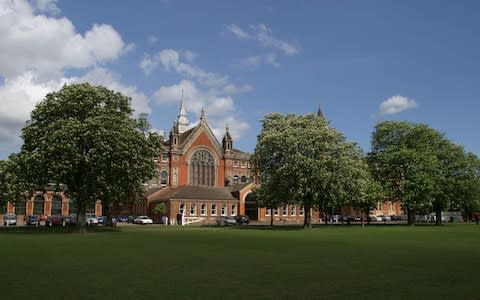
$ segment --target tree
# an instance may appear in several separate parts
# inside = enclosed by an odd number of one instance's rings
[[[372,151],[369,155],[369,161],[376,177],[381,183],[390,198],[401,199],[403,207],[407,210],[409,224],[413,225],[415,213],[424,213],[435,211],[437,224],[441,223],[441,212],[449,208],[451,204],[467,192],[462,186],[462,181],[466,173],[478,176],[478,174],[469,170],[465,152],[462,147],[453,143],[444,137],[444,135],[424,124],[395,121],[386,121],[376,125],[372,138]]]
[[[379,182],[374,179],[371,174],[366,180],[365,187],[362,194],[357,198],[353,199],[352,206],[360,210],[362,214],[362,226],[364,226],[364,222],[366,219],[369,224],[369,219],[370,211],[375,204],[379,201],[383,201],[385,197],[384,194],[383,189]]]
[[[24,141],[20,155],[25,165],[25,175],[41,187],[51,182],[64,184],[68,187],[66,194],[77,201],[77,212],[81,226],[85,226],[85,212],[88,205],[94,205],[97,199],[104,201],[103,207],[107,210],[110,202],[141,191],[143,182],[154,175],[155,167],[154,158],[157,154],[155,146],[138,127],[138,121],[132,117],[131,99],[123,95],[99,86],[95,87],[87,83],[64,86],[60,91],[48,94],[35,108],[31,114],[31,118],[22,130],[22,137]]]
[[[12,153],[7,160],[0,161],[0,207],[7,206],[5,205],[9,202],[15,205],[20,196],[26,196],[32,190],[32,186],[27,182],[23,172],[22,164],[18,155]]]
[[[311,208],[316,207],[322,208],[343,205],[364,192],[368,171],[367,166],[363,160],[363,153],[355,144],[346,142],[344,137],[334,129],[329,127],[327,122],[323,117],[310,114],[299,116],[292,114],[284,116],[278,113],[273,113],[265,116],[262,131],[258,138],[256,147],[252,159],[255,170],[260,176],[260,184],[257,192],[260,197],[272,208],[275,204],[298,203],[304,207],[304,228],[311,228]]]

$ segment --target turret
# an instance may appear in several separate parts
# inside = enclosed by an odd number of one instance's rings
[[[222,142],[223,149],[225,154],[229,154],[232,152],[233,148],[233,144],[231,136],[229,132],[229,128],[227,124],[226,129],[226,131],[224,136]]]

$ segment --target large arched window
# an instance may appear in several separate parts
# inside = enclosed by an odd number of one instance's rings
[[[34,197],[34,201],[33,214],[36,215],[43,215],[44,213],[45,200],[43,196],[42,195],[38,195]]]
[[[15,204],[15,214],[19,215],[23,215],[26,214],[26,200],[24,196],[19,196]]]
[[[58,215],[62,214],[62,198],[58,195],[54,195],[52,199],[52,203],[51,214],[54,215]]]
[[[197,150],[192,156],[190,163],[190,184],[196,185],[200,185],[215,186],[215,172],[216,174],[215,160],[213,156],[209,151],[205,150]]]

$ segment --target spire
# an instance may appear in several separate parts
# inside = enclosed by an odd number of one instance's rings
[[[323,118],[324,118],[323,112],[322,111],[320,105],[318,107],[317,116]]]
[[[180,109],[177,121],[178,121],[178,129],[179,133],[183,133],[183,132],[187,131],[189,123],[188,118],[187,120],[186,112],[184,107],[184,103],[183,88],[182,89],[182,95]]]
[[[202,106],[200,118],[200,121],[205,121],[206,117],[205,119],[205,111],[204,106]]]

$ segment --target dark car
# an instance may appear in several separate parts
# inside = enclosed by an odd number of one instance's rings
[[[119,222],[126,223],[128,221],[128,217],[124,215],[120,215],[117,217],[117,221]]]
[[[70,226],[76,226],[77,224],[77,215],[75,214],[71,214],[68,216],[64,217],[65,223],[65,225]]]
[[[245,215],[239,215],[235,217],[235,219],[238,225],[245,224],[249,224],[249,216]]]
[[[45,226],[66,226],[66,222],[64,217],[61,215],[52,215],[54,216],[49,216],[45,222]]]
[[[37,226],[37,228],[40,224],[40,220],[39,216],[35,215],[29,215],[31,216],[27,216],[25,222],[26,225]]]

